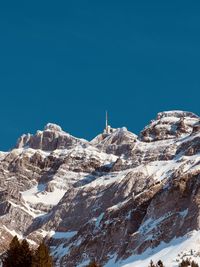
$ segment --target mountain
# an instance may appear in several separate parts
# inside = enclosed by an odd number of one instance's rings
[[[177,111],[159,112],[156,118],[150,122],[138,136],[128,131],[125,127],[117,129],[111,129],[110,133],[102,132],[90,142],[73,136],[63,131],[60,126],[53,124],[47,124],[43,131],[37,131],[35,135],[28,134],[20,137],[14,149],[8,152],[0,152],[0,252],[3,253],[14,235],[28,240],[34,248],[43,238],[48,243],[55,261],[55,266],[85,266],[93,259],[107,267],[114,266],[147,267],[151,259],[155,261],[162,260],[168,267],[177,267],[182,258],[191,257],[200,263],[200,138],[200,118],[191,112]]]

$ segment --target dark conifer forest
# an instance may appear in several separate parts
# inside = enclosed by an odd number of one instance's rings
[[[35,251],[29,247],[29,244],[25,239],[20,242],[17,237],[16,235],[12,240],[10,244],[8,249],[3,256],[2,263],[3,263],[3,267],[53,267],[53,260],[51,256],[50,255],[48,247],[42,242]]]

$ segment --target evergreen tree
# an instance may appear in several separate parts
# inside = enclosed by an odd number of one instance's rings
[[[156,267],[151,259],[149,267]]]
[[[95,262],[97,261],[92,261],[87,267],[102,267]]]
[[[24,239],[21,244],[20,253],[20,267],[28,267],[32,265],[32,261],[33,257],[32,251],[30,250],[28,242]]]
[[[5,254],[3,258],[3,267],[21,267],[20,258],[20,252],[21,246],[19,241],[16,235],[12,240],[9,246],[9,248]]]
[[[43,243],[41,243],[37,249],[33,258],[33,260],[32,267],[53,267],[52,257],[51,257],[47,246]]]
[[[195,267],[199,267],[199,266],[196,262],[192,261],[191,262],[188,258],[185,260],[183,259],[181,263],[180,262],[179,267],[190,267],[188,266]]]
[[[199,266],[196,262],[192,261],[191,263],[191,267],[199,267]]]
[[[163,263],[160,259],[157,263],[157,266],[160,267],[164,267]]]

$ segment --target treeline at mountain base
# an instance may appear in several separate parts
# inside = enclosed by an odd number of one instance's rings
[[[51,256],[48,248],[44,242],[40,243],[40,244],[37,249],[34,250],[30,248],[29,244],[25,239],[20,242],[17,237],[16,235],[12,240],[7,251],[6,251],[2,257],[2,266],[5,267],[52,267],[54,266],[52,257]],[[199,267],[199,266],[196,262],[192,260],[187,258],[188,259],[181,259],[183,260],[179,263],[178,267]],[[152,259],[147,267],[170,267],[166,265],[160,260],[156,263],[153,263]],[[90,264],[86,267],[104,267],[101,265],[99,265],[95,260],[90,262]],[[135,267],[137,266],[132,265]]]
[[[192,260],[187,258],[188,259],[183,259],[179,265],[177,266],[180,267],[199,267],[199,266],[196,262]],[[166,264],[165,266],[161,260],[160,260],[156,263],[158,264],[154,264],[153,260],[152,262],[151,260],[150,263],[148,267],[168,267]]]
[[[29,244],[25,239],[21,242],[18,239],[16,235],[12,240],[7,251],[6,252],[3,256],[2,261],[2,266],[5,267],[53,267],[53,261],[51,256],[50,255],[48,247],[43,243],[40,244],[36,250],[34,250],[30,249]]]

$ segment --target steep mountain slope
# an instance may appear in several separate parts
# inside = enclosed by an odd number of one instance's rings
[[[198,260],[200,250],[197,246],[199,241],[200,169],[200,118],[191,112],[175,111],[161,113],[137,136],[124,128],[116,129],[109,134],[100,134],[90,142],[76,138],[66,133],[58,126],[54,124],[48,124],[43,131],[39,131],[34,135],[24,135],[19,139],[15,149],[5,153],[0,153],[0,211],[1,253],[5,250],[12,236],[16,234],[20,237],[26,237],[33,246],[44,238],[51,248],[55,261],[55,266],[85,266],[90,260],[94,259],[106,266],[146,266],[150,258],[156,259],[160,257],[167,261],[168,266],[178,266],[181,253],[185,253],[196,247],[195,255]],[[173,246],[177,247],[172,254]]]

